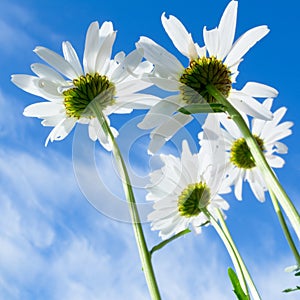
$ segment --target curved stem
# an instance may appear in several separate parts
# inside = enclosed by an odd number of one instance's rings
[[[166,240],[163,241],[152,248],[149,253],[150,253],[151,257],[152,256],[154,252],[159,250],[161,249],[171,242],[180,237],[190,232],[191,232],[191,230],[187,228],[187,229],[181,231],[170,238]]]
[[[230,103],[223,95],[221,92],[212,85],[208,85],[207,88],[208,92],[214,97],[222,104],[225,106],[228,113],[234,122],[236,123],[244,137],[247,144],[255,161],[257,166],[261,172],[270,191],[273,191],[280,204],[285,212],[291,223],[299,239],[300,239],[300,218],[299,214],[296,209],[291,200],[281,185],[272,169],[269,165],[264,155],[253,136],[247,125],[244,120],[240,114]]]
[[[224,244],[230,256],[235,269],[242,288],[244,292],[248,297],[250,300],[248,288],[244,274],[240,263],[239,256],[236,255],[237,248],[232,246],[233,241],[229,239],[227,235],[223,229],[219,224],[216,219],[212,216],[208,210],[202,208],[203,213],[205,214],[217,232]],[[255,300],[259,300],[261,298],[255,298]]]
[[[239,261],[242,271],[249,286],[249,288],[254,299],[260,299],[260,296],[252,279],[250,273],[249,273],[247,268],[243,261],[242,257],[241,257],[237,248],[231,236],[227,226],[223,217],[223,216],[219,209],[218,211],[218,215],[221,227],[223,230],[233,249]]]
[[[133,192],[126,166],[114,137],[104,115],[95,102],[92,101],[89,106],[96,116],[104,131],[108,136],[112,146],[112,150],[118,167],[118,170],[122,179],[123,188],[125,193],[129,208],[136,241],[138,248],[143,270],[144,271],[146,280],[151,297],[152,300],[159,300],[161,299],[153,268],[151,260],[151,256],[148,250],[142,227]]]
[[[293,240],[287,225],[284,218],[280,207],[276,197],[272,191],[269,191],[270,195],[274,208],[275,211],[277,215],[282,228],[285,236],[292,252],[294,256],[297,263],[298,267],[300,267],[300,256],[298,251]]]

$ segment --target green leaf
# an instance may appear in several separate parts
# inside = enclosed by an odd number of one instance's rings
[[[226,110],[224,105],[220,104],[209,104],[203,103],[205,104],[190,104],[179,109],[177,110],[180,112],[186,114],[193,114],[200,113],[225,112]]]
[[[288,288],[284,290],[282,291],[286,293],[287,293],[300,290],[300,286],[296,286],[296,288]]]
[[[155,251],[159,250],[165,246],[172,241],[183,235],[188,233],[192,231],[190,229],[186,229],[182,231],[168,239],[163,241],[157,245],[152,248],[149,253],[150,253],[151,256]]]
[[[228,274],[234,289],[233,290],[238,300],[249,300],[250,298],[244,292],[242,288],[238,278],[236,274],[232,268],[229,268],[228,270]]]

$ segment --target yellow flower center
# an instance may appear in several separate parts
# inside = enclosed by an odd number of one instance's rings
[[[200,182],[198,183],[188,185],[185,189],[184,189],[179,197],[178,202],[178,210],[181,216],[184,216],[188,218],[191,217],[199,215],[201,211],[201,209],[205,208],[209,204],[211,195],[209,187],[204,182]]]
[[[256,166],[254,159],[246,142],[244,138],[240,138],[236,140],[235,140],[232,145],[230,155],[230,160],[233,164],[239,168],[244,169],[250,169]],[[253,135],[261,150],[264,151],[265,149],[263,140],[259,137],[255,135]]]
[[[96,73],[93,75],[87,74],[78,78],[73,80],[74,87],[67,90],[63,92],[64,98],[64,103],[66,110],[66,114],[70,117],[74,117],[79,119],[81,116],[92,117],[91,112],[87,111],[87,107],[91,101],[95,100],[102,110],[108,106],[114,104],[115,100],[114,96],[115,94],[115,87],[113,83],[109,81],[107,77]]]
[[[229,69],[224,65],[222,61],[214,57],[202,57],[191,61],[188,67],[184,71],[182,75],[179,80],[181,83],[180,89],[183,100],[188,104],[205,103],[219,103],[214,97],[210,95],[206,88],[209,84],[213,85],[227,98],[231,89],[231,73]]]

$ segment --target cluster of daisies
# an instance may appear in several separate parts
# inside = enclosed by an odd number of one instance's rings
[[[112,150],[106,133],[97,117],[89,107],[91,103],[95,104],[101,112],[106,122],[110,124],[109,115],[129,113],[135,109],[149,109],[139,127],[146,130],[151,130],[150,137],[149,153],[154,154],[181,128],[193,120],[193,116],[182,112],[182,108],[192,105],[208,105],[212,107],[219,102],[205,89],[209,85],[214,85],[240,113],[250,127],[249,115],[251,119],[251,131],[271,167],[278,168],[283,166],[284,160],[276,154],[287,154],[287,146],[278,141],[291,134],[291,122],[280,123],[286,111],[284,107],[272,112],[271,108],[274,99],[278,93],[274,88],[257,82],[247,82],[241,90],[233,89],[239,72],[238,67],[247,51],[269,32],[268,26],[260,26],[250,29],[235,41],[235,36],[238,2],[230,1],[222,16],[218,27],[211,30],[204,27],[203,32],[204,45],[201,47],[176,17],[163,14],[161,20],[164,28],[177,50],[190,61],[185,67],[176,57],[154,41],[147,37],[141,37],[136,44],[136,49],[127,55],[121,51],[112,58],[112,48],[117,34],[111,22],[104,22],[100,27],[96,21],[90,25],[87,32],[82,66],[75,50],[69,42],[62,43],[63,56],[43,47],[37,47],[34,52],[48,64],[34,63],[31,68],[35,75],[13,75],[12,80],[18,87],[47,101],[36,103],[26,107],[23,115],[42,119],[42,125],[54,127],[45,141],[62,140],[69,134],[77,122],[87,124],[90,138],[94,141],[98,140],[105,149]],[[202,132],[198,134],[200,146],[200,153],[191,153],[187,141],[183,140],[181,157],[163,154],[159,155],[164,167],[151,173],[148,189],[147,200],[153,201],[153,211],[149,216],[153,230],[159,230],[161,238],[166,239],[191,226],[198,233],[203,224],[208,224],[210,215],[217,218],[217,210],[225,210],[229,208],[228,204],[220,195],[230,192],[233,185],[236,199],[242,200],[242,186],[244,181],[248,182],[256,198],[263,202],[265,198],[266,186],[240,130],[225,112],[217,113],[208,113]],[[169,97],[163,98],[143,92],[153,85],[171,93]],[[117,129],[111,127],[114,136],[118,135]],[[259,102],[256,98],[264,98],[264,102]]]

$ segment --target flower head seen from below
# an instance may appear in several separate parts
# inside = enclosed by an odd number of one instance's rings
[[[43,119],[42,125],[54,127],[46,140],[46,146],[49,141],[65,139],[77,122],[89,124],[89,135],[92,140],[97,140],[109,151],[110,146],[106,135],[97,119],[89,108],[89,104],[93,101],[102,112],[107,122],[109,123],[107,116],[113,113],[130,113],[132,109],[147,108],[157,102],[158,98],[154,96],[137,93],[153,84],[140,80],[139,77],[146,72],[150,72],[153,67],[151,63],[141,61],[143,56],[142,51],[135,50],[127,56],[121,51],[111,60],[112,50],[116,35],[111,22],[104,22],[100,28],[98,22],[92,22],[87,31],[82,67],[76,52],[69,42],[62,42],[63,57],[49,49],[42,47],[38,47],[33,51],[49,65],[35,63],[31,65],[31,69],[37,76],[17,74],[12,76],[12,82],[28,93],[44,98],[48,102],[40,102],[27,106],[24,111],[25,116]],[[111,128],[114,135],[118,134],[115,128]]]
[[[160,88],[173,93],[174,94],[162,100],[149,110],[144,119],[138,126],[143,129],[153,129],[151,136],[152,140],[149,147],[149,152],[154,153],[181,128],[192,120],[191,115],[178,112],[180,108],[195,104],[218,104],[217,100],[207,91],[206,87],[211,84],[220,91],[236,109],[249,115],[270,121],[272,115],[256,98],[276,97],[278,93],[275,89],[261,83],[249,82],[240,90],[233,89],[232,85],[236,80],[239,65],[247,51],[269,32],[268,26],[259,26],[246,31],[234,44],[238,2],[230,1],[222,16],[218,27],[208,31],[204,26],[203,35],[205,45],[201,47],[193,41],[192,35],[188,32],[182,23],[174,16],[166,17],[164,13],[161,18],[163,26],[175,46],[181,54],[188,58],[190,64],[185,68],[177,58],[152,40],[146,37],[141,37],[137,44],[137,48],[142,48],[146,59],[154,64],[155,68],[151,74],[146,76],[145,80],[152,82]]]
[[[206,121],[212,123],[212,119],[222,125],[221,133],[218,137],[220,143],[224,143],[224,148],[227,156],[226,171],[228,184],[234,185],[234,192],[237,199],[242,201],[242,190],[243,180],[248,182],[256,198],[262,202],[265,200],[265,192],[267,188],[264,180],[256,165],[251,153],[240,131],[234,122],[223,114],[209,115]],[[274,112],[274,118],[269,121],[253,118],[251,124],[251,129],[253,136],[261,149],[270,167],[277,168],[282,168],[285,162],[278,154],[286,154],[288,150],[287,146],[283,143],[279,141],[292,133],[291,128],[294,124],[288,121],[280,123],[286,112],[286,107],[281,107]],[[273,99],[268,98],[263,103],[266,109],[271,110]],[[200,144],[202,146],[206,143],[212,143],[208,139],[204,139],[202,133],[199,134]],[[244,114],[244,119],[249,127],[249,121]]]
[[[201,151],[195,154],[191,153],[186,140],[182,142],[182,153],[180,158],[170,155],[160,155],[160,159],[164,165],[161,169],[156,170],[150,174],[151,184],[146,188],[148,189],[147,200],[154,202],[153,207],[154,210],[149,214],[148,218],[152,225],[152,230],[160,230],[159,234],[162,239],[166,239],[186,229],[191,225],[197,234],[200,232],[202,226],[208,223],[208,218],[205,212],[206,210],[217,219],[217,213],[216,209],[222,209],[227,210],[230,206],[219,194],[230,192],[230,187],[222,184],[222,180],[223,172],[219,165],[212,163],[212,154],[207,151]]]

